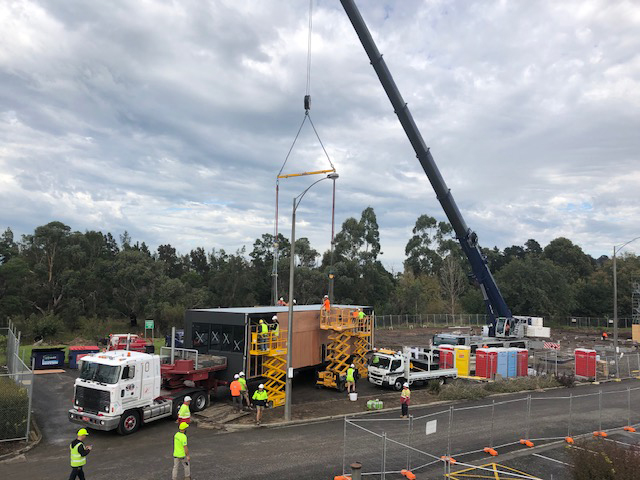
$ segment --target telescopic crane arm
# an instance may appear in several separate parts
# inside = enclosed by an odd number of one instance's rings
[[[342,5],[356,32],[406,134],[416,153],[417,157],[429,180],[465,254],[471,264],[472,272],[471,277],[481,290],[491,323],[490,335],[495,335],[495,325],[498,317],[512,318],[512,315],[489,269],[485,258],[478,244],[477,234],[468,227],[461,214],[458,207],[416,125],[409,109],[398,89],[393,78],[368,29],[358,9],[353,0],[341,0]]]

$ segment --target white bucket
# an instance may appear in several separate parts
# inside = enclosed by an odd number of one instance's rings
[[[349,392],[349,397],[350,401],[357,401],[358,396],[357,392],[351,392],[350,394]]]

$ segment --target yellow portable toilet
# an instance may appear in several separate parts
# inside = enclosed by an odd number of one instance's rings
[[[458,346],[454,346],[455,354],[455,364],[459,375],[464,376],[470,376],[470,346],[456,345]]]

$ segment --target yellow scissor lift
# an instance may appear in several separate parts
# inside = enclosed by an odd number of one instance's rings
[[[327,347],[327,354],[326,358],[329,363],[326,369],[318,374],[317,385],[330,388],[334,388],[344,392],[346,373],[352,362],[355,366],[361,378],[366,378],[368,373],[366,355],[371,346],[372,324],[371,318],[368,314],[361,318],[354,316],[354,309],[338,309],[332,308],[329,312],[321,310],[320,328],[324,330],[331,330],[332,332],[329,336],[330,343]]]
[[[265,333],[258,333],[260,325],[252,327],[250,355],[262,356],[262,368],[261,375],[266,379],[264,383],[265,389],[267,391],[269,400],[273,407],[284,405],[285,401],[286,365],[287,344],[286,346],[287,331],[281,331],[277,334],[272,331]]]

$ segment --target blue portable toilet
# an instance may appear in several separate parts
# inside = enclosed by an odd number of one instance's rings
[[[497,366],[496,373],[504,378],[508,378],[508,349],[504,348],[497,348]]]
[[[517,357],[518,353],[516,348],[507,348],[507,377],[511,378],[517,376]]]

